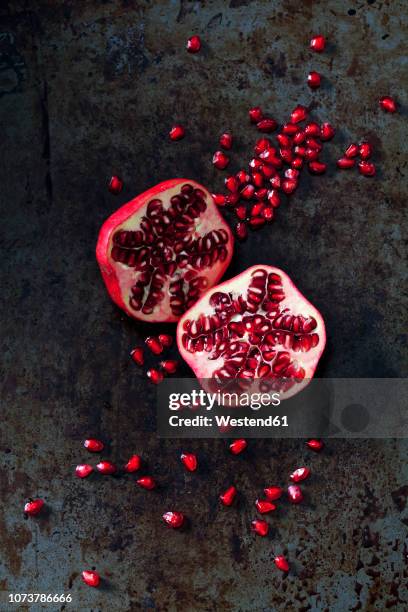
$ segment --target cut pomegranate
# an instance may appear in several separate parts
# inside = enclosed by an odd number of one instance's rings
[[[380,107],[385,111],[391,113],[395,113],[397,109],[395,101],[392,97],[388,96],[387,96],[380,98],[379,103]]]
[[[142,366],[144,363],[144,356],[143,349],[140,347],[136,347],[138,348],[133,349],[130,354],[132,359],[137,365]]]
[[[307,110],[304,106],[300,105],[299,105],[292,111],[291,116],[291,122],[295,124],[296,124],[303,121],[307,118]]]
[[[218,169],[225,169],[228,165],[230,161],[230,159],[224,152],[220,151],[216,151],[213,156],[212,161],[213,165]]]
[[[276,556],[274,559],[275,566],[280,570],[284,572],[288,572],[289,570],[289,566],[288,562],[284,556]]]
[[[274,131],[277,127],[277,122],[273,119],[269,118],[265,118],[263,119],[257,123],[257,128],[260,132],[269,133]]]
[[[325,48],[326,41],[324,36],[322,35],[316,35],[315,37],[314,35],[310,41],[310,47],[313,51],[318,52],[323,52]]]
[[[257,499],[255,502],[255,505],[258,511],[262,514],[268,513],[273,511],[276,509],[276,505],[271,502],[268,500],[261,500]]]
[[[334,136],[335,134],[335,130],[331,124],[327,123],[323,123],[321,127],[320,135],[320,139],[323,141],[327,141],[331,140]]]
[[[185,130],[183,126],[179,124],[175,124],[171,129],[169,133],[169,136],[172,141],[177,141],[182,139],[185,135]]]
[[[258,107],[254,107],[249,110],[249,117],[251,122],[253,123],[257,123],[262,120],[263,116],[263,112],[259,106]]]
[[[252,521],[251,526],[253,531],[259,535],[264,537],[268,534],[269,530],[269,525],[266,521],[258,519],[256,519]]]
[[[308,86],[312,89],[316,89],[320,87],[321,83],[321,76],[318,72],[314,71],[311,71],[308,76],[307,81]]]
[[[84,570],[81,575],[84,583],[91,587],[98,587],[100,583],[100,577],[98,573],[98,572],[90,570]]]
[[[290,475],[290,479],[295,483],[300,482],[306,479],[310,476],[311,470],[306,467],[302,467],[297,469]]]
[[[183,524],[185,520],[183,513],[175,511],[168,511],[162,515],[162,517],[166,524],[170,527],[175,529],[180,528]]]
[[[29,515],[30,516],[35,516],[39,514],[42,510],[44,506],[44,501],[41,499],[31,499],[25,504],[24,509],[25,514]]]
[[[367,177],[371,177],[375,175],[376,171],[375,165],[368,161],[364,161],[364,160],[359,162],[358,167],[360,174],[361,174]]]
[[[232,134],[225,132],[220,137],[219,141],[220,145],[223,149],[230,150],[232,146],[233,139]]]
[[[100,473],[104,475],[111,475],[115,473],[116,473],[117,469],[116,467],[111,461],[107,460],[103,460],[96,465],[96,470]]]
[[[236,440],[230,444],[229,449],[232,454],[236,455],[241,453],[247,447],[247,443],[245,439],[238,439]]]
[[[324,446],[324,442],[322,440],[316,439],[311,439],[307,441],[306,445],[312,450],[316,452],[318,452],[322,450]]]
[[[189,38],[186,45],[187,51],[190,53],[196,53],[200,51],[201,47],[201,40],[199,36],[195,35]]]
[[[269,501],[274,501],[278,499],[282,496],[283,492],[283,488],[276,486],[271,486],[273,487],[268,487],[264,489],[264,493],[266,497]]]
[[[183,179],[175,179],[161,183],[140,195],[114,213],[104,224],[99,235],[96,253],[106,287],[113,301],[129,315],[134,318],[152,322],[177,321],[181,314],[197,300],[203,292],[218,282],[231,260],[233,248],[233,237],[228,225],[221,216],[209,192],[196,182]]]
[[[89,476],[93,471],[93,467],[91,465],[87,464],[80,464],[76,466],[75,473],[78,478],[85,478]]]
[[[84,446],[88,451],[93,452],[100,452],[104,449],[104,445],[102,441],[95,439],[86,439],[84,442]]]
[[[198,464],[196,455],[192,453],[182,453],[181,456],[181,460],[187,470],[191,472],[196,471]]]
[[[235,486],[230,486],[224,493],[220,495],[220,499],[222,503],[226,506],[231,506],[237,494],[237,490]]]
[[[372,147],[370,143],[366,142],[361,142],[359,145],[359,154],[362,160],[366,160],[370,158],[372,154]]]
[[[141,457],[138,455],[132,455],[124,467],[124,471],[128,473],[133,473],[139,470],[141,466]]]
[[[290,485],[288,488],[288,496],[291,503],[296,504],[301,503],[303,500],[303,495],[301,490],[299,486],[297,485]]]
[[[145,339],[145,342],[148,347],[154,355],[158,355],[162,353],[164,349],[163,345],[162,344],[158,338],[154,336],[150,336]]]
[[[140,478],[136,481],[139,486],[147,490],[151,490],[155,488],[156,487],[156,483],[154,479],[153,478],[149,476],[145,476]]]
[[[117,176],[112,176],[109,182],[108,188],[109,190],[112,194],[117,195],[122,191],[123,187],[123,182],[121,178]]]
[[[175,360],[165,360],[161,362],[160,361],[160,365],[163,370],[168,374],[174,374],[177,370],[178,366],[178,362]]]
[[[163,372],[155,368],[150,368],[147,372],[146,374],[152,383],[156,384],[160,384],[163,380],[164,377]]]
[[[338,160],[337,161],[337,166],[341,169],[347,169],[351,168],[355,166],[355,160],[350,158],[343,157]]]
[[[294,395],[306,386],[313,376],[326,342],[325,326],[319,311],[307,301],[284,272],[270,266],[255,266],[209,291],[180,320],[177,330],[177,341],[180,353],[193,370],[199,380],[204,380],[203,385],[209,384],[208,378],[214,380],[214,386],[225,385],[239,389],[245,388],[256,379],[262,378],[267,385],[276,390],[281,389],[281,399]]]

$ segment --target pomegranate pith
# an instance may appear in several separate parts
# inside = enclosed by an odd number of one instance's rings
[[[84,583],[91,587],[98,587],[100,583],[100,577],[98,573],[98,572],[90,570],[84,570],[81,575]]]
[[[109,182],[108,188],[109,190],[112,194],[117,195],[122,191],[123,187],[123,182],[121,178],[117,176],[112,176]]]
[[[35,516],[39,514],[42,510],[44,506],[44,501],[41,499],[32,499],[25,504],[24,509],[25,514],[29,515],[30,516]]]

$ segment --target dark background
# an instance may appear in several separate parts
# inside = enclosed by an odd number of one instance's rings
[[[320,456],[306,451],[303,441],[252,440],[244,456],[230,457],[223,441],[192,441],[188,448],[174,440],[160,441],[152,434],[156,391],[128,358],[129,350],[146,335],[146,328],[125,318],[108,299],[95,262],[94,249],[101,222],[121,204],[161,180],[182,175],[199,180],[214,190],[221,188],[223,175],[212,168],[211,157],[222,129],[231,128],[236,138],[232,167],[244,164],[256,136],[247,119],[247,109],[257,103],[282,123],[298,102],[311,107],[314,119],[331,121],[337,128],[336,140],[324,148],[332,169],[323,177],[302,176],[300,190],[278,210],[278,221],[237,247],[229,276],[259,262],[281,266],[325,317],[329,343],[319,371],[320,376],[399,377],[406,375],[403,216],[405,211],[406,131],[404,1],[173,1],[2,1],[1,6],[0,50],[2,315],[2,406],[1,437],[0,588],[13,591],[72,592],[77,610],[331,610],[406,610],[408,605],[407,576],[407,441],[330,441]],[[87,435],[101,437],[109,446],[105,455],[121,464],[133,452],[140,452],[161,485],[157,492],[140,491],[131,477],[74,479],[75,464],[92,459],[80,445]],[[285,501],[271,519],[272,531],[268,540],[250,534],[254,500],[266,484],[284,484],[290,471],[303,463],[313,468],[304,505],[290,508]],[[354,171],[336,172],[334,163],[348,143],[364,138],[373,142],[378,175],[368,180]],[[182,533],[166,529],[160,515],[167,509],[182,509],[190,519],[190,528]],[[49,511],[43,516],[25,521],[21,508],[29,495],[44,497]],[[230,509],[220,508],[217,494],[233,481],[242,493],[238,504]],[[181,448],[199,453],[200,469],[196,475],[185,473],[178,459]],[[92,590],[81,583],[80,570],[95,566],[105,579],[102,589]],[[399,115],[387,115],[378,109],[379,95],[394,94],[400,105]],[[307,47],[312,33],[324,33],[330,42],[324,55],[312,54]],[[117,199],[107,192],[107,179],[115,172],[124,177],[125,189]],[[326,77],[320,90],[312,94],[305,83],[308,70],[316,69]],[[185,52],[185,41],[193,32],[202,35],[203,50],[195,57]],[[172,144],[166,134],[176,120],[186,125],[187,138]],[[287,578],[273,567],[273,555],[287,553],[292,568]]]

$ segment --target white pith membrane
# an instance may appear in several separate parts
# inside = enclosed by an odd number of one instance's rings
[[[121,294],[128,311],[140,320],[176,321],[206,290],[217,282],[223,273],[232,253],[232,248],[227,246],[231,241],[231,232],[219,213],[209,192],[193,181],[182,182],[150,199],[117,227],[110,237],[108,247],[108,258],[115,271]]]
[[[287,275],[279,269],[264,265],[251,267],[247,271],[209,291],[180,319],[177,332],[179,350],[205,388],[211,390],[258,392],[280,391],[283,399],[295,395],[310,382],[324,348],[326,339],[324,322],[319,312],[298,290]]]

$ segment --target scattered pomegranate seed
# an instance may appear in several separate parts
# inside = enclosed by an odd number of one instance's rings
[[[255,505],[258,511],[262,514],[268,513],[275,510],[277,506],[268,500],[261,500],[257,499],[255,502]]]
[[[318,452],[322,450],[324,446],[324,442],[322,440],[316,439],[311,439],[307,441],[306,444],[310,449],[316,451],[314,452]]]
[[[256,519],[252,521],[251,525],[254,532],[263,537],[267,535],[269,531],[269,525],[266,521],[258,519]]]
[[[254,195],[255,191],[255,187],[251,184],[247,184],[242,190],[241,189],[240,196],[246,200],[250,200]]]
[[[303,500],[303,495],[301,490],[299,486],[297,485],[290,485],[288,488],[288,496],[291,503],[296,504],[301,503]]]
[[[321,129],[319,125],[317,123],[311,122],[306,125],[304,131],[306,135],[306,136],[315,137],[320,137]]]
[[[282,133],[285,134],[292,136],[296,134],[297,133],[299,129],[298,126],[293,123],[287,123],[282,126]]]
[[[300,105],[299,105],[292,111],[291,116],[291,122],[296,124],[297,123],[304,121],[307,117],[307,110],[304,106]]]
[[[337,160],[337,166],[342,169],[347,169],[351,168],[355,166],[355,160],[350,158],[349,158],[344,157]]]
[[[272,221],[274,217],[274,212],[273,208],[269,206],[265,206],[262,211],[261,214],[267,222]]]
[[[39,514],[43,508],[44,506],[44,501],[41,499],[32,499],[26,503],[24,507],[24,513],[30,516],[35,516]]]
[[[251,122],[253,123],[257,123],[262,120],[263,116],[263,113],[260,107],[254,107],[249,110],[249,117]]]
[[[235,232],[237,236],[240,240],[242,240],[246,239],[248,235],[248,231],[246,223],[240,222],[236,224],[235,228]]]
[[[285,170],[284,176],[289,179],[296,179],[298,178],[300,173],[299,172],[298,170],[291,168],[289,168]]]
[[[183,513],[175,511],[168,511],[162,515],[162,517],[166,524],[170,527],[175,529],[180,528],[183,524],[185,519]]]
[[[117,176],[112,176],[109,182],[108,188],[109,190],[112,194],[117,195],[122,191],[123,187],[123,182],[121,178]]]
[[[277,127],[277,123],[274,119],[268,118],[264,118],[258,122],[256,126],[257,128],[260,132],[269,133],[274,131]]]
[[[149,476],[145,476],[140,478],[136,481],[139,486],[147,490],[151,490],[155,488],[156,487],[156,483],[154,479],[153,478]]]
[[[226,196],[223,194],[214,194],[213,192],[212,196],[216,205],[220,206],[224,206],[226,202]]]
[[[395,101],[392,97],[388,96],[387,96],[380,98],[379,103],[380,107],[385,111],[391,113],[395,113],[397,109]]]
[[[188,52],[191,53],[196,53],[200,51],[201,47],[201,40],[199,36],[195,35],[190,37],[187,41],[186,47]]]
[[[264,493],[268,500],[270,501],[274,501],[278,499],[282,496],[283,492],[283,488],[276,486],[271,486],[273,487],[268,487],[264,489]]]
[[[91,465],[87,464],[80,464],[76,466],[75,473],[78,478],[85,478],[90,475],[93,471],[93,467]]]
[[[282,191],[288,195],[292,194],[297,188],[298,184],[298,181],[294,179],[288,179],[283,181],[281,187]]]
[[[290,475],[290,479],[295,483],[300,482],[306,479],[310,476],[311,470],[306,467],[302,467],[297,469]]]
[[[100,452],[104,449],[104,445],[103,442],[97,439],[86,439],[84,442],[84,446],[88,451],[93,452]]]
[[[222,503],[226,506],[231,506],[237,494],[237,490],[235,486],[230,486],[224,493],[220,495],[220,499]]]
[[[169,334],[159,334],[158,338],[162,345],[167,348],[173,345],[173,337]]]
[[[254,148],[256,155],[258,155],[264,151],[272,147],[272,145],[271,141],[267,138],[261,138],[257,140],[257,141]]]
[[[327,168],[327,164],[320,162],[316,160],[317,161],[313,161],[309,162],[308,167],[310,173],[312,174],[319,175],[325,173]]]
[[[360,161],[358,165],[359,170],[360,174],[361,174],[367,177],[371,177],[375,175],[376,171],[375,166],[374,164],[368,161]]]
[[[274,559],[275,566],[280,570],[284,572],[288,572],[289,570],[289,566],[288,562],[284,556],[276,556]]]
[[[98,587],[100,583],[100,578],[99,574],[95,571],[89,570],[84,570],[81,575],[84,583],[91,587]]]
[[[372,154],[372,148],[369,142],[361,142],[359,145],[359,152],[361,159],[366,160],[370,158]]]
[[[232,134],[225,132],[220,137],[219,142],[221,147],[227,150],[230,150],[232,146],[233,139]]]
[[[278,134],[276,137],[277,141],[279,142],[280,146],[284,148],[288,148],[291,147],[292,143],[292,140],[288,135],[284,134]]]
[[[322,35],[316,35],[315,37],[314,35],[310,41],[310,47],[313,51],[318,52],[323,52],[325,48],[326,41],[324,36]]]
[[[185,135],[185,130],[183,126],[179,124],[175,124],[171,129],[169,133],[169,136],[172,141],[177,141],[182,139]]]
[[[133,473],[139,470],[141,466],[141,457],[138,455],[132,455],[124,467],[124,471],[128,473]]]
[[[196,455],[191,453],[182,453],[181,456],[181,460],[184,465],[188,471],[192,472],[196,470],[198,464]]]
[[[146,344],[153,354],[158,355],[162,353],[164,348],[158,337],[152,336],[150,336],[145,339]]]
[[[228,165],[230,161],[229,157],[223,152],[221,151],[216,151],[213,156],[212,162],[214,166],[218,169],[225,169]]]
[[[293,137],[293,144],[295,145],[299,145],[303,143],[307,136],[306,132],[303,130],[299,129],[299,130]]]
[[[146,373],[148,378],[155,384],[160,384],[163,380],[164,376],[163,373],[155,368],[150,368]]]
[[[328,141],[332,139],[334,137],[335,133],[335,129],[328,123],[323,123],[321,127],[320,138],[323,141]]]
[[[142,366],[144,363],[144,356],[143,349],[140,347],[136,347],[138,348],[133,349],[130,354],[132,359],[137,365]]]
[[[238,191],[239,183],[238,179],[234,176],[229,176],[227,177],[226,177],[224,182],[226,187],[231,193],[236,193],[234,192]]]
[[[307,81],[308,86],[312,89],[316,89],[320,87],[321,83],[321,76],[318,72],[314,71],[311,71],[308,76]]]
[[[236,440],[230,444],[229,448],[231,453],[235,455],[236,455],[240,453],[247,447],[247,443],[245,439],[238,439]]]
[[[347,158],[352,158],[356,157],[359,153],[359,147],[357,144],[353,143],[349,145],[345,151],[344,156]]]
[[[177,371],[178,365],[178,361],[174,360],[165,360],[161,362],[160,361],[160,365],[163,370],[168,374],[173,374]]]
[[[106,460],[103,460],[96,465],[96,470],[100,473],[104,475],[111,475],[115,473],[116,473],[117,469],[115,465],[110,461]]]
[[[318,159],[320,152],[318,149],[309,147],[305,150],[304,157],[305,161],[314,161]]]

